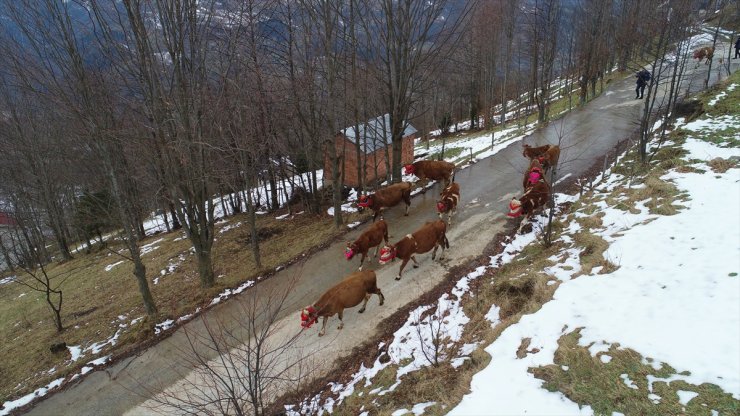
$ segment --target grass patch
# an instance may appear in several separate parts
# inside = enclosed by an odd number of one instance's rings
[[[731,394],[725,393],[716,385],[710,384],[693,385],[683,381],[655,381],[652,385],[652,393],[661,397],[657,403],[649,398],[648,375],[659,378],[666,378],[677,374],[676,370],[665,364],[657,371],[635,350],[620,348],[618,344],[611,345],[608,351],[591,356],[587,346],[577,345],[581,336],[578,330],[560,337],[554,359],[554,364],[529,370],[534,376],[545,381],[544,386],[549,391],[560,392],[578,404],[591,406],[597,414],[610,414],[617,412],[630,415],[709,414],[711,408],[722,414],[736,414],[740,409],[740,401],[733,399]],[[686,406],[679,403],[678,390],[695,392],[699,395],[690,400]],[[612,359],[607,364],[601,361],[601,355],[609,355]],[[630,380],[630,387],[625,380]]]
[[[579,275],[587,274],[591,274],[594,267],[600,266],[606,269],[613,270],[616,268],[604,258],[604,252],[608,249],[609,245],[604,239],[599,236],[588,231],[582,231],[577,233],[573,236],[575,244],[583,249],[579,252],[579,258],[581,266],[581,270]]]
[[[737,160],[718,158],[711,159],[708,163],[713,172],[718,173],[724,173],[728,171],[728,170],[737,166]]]
[[[135,318],[145,315],[131,264],[115,252],[126,254],[120,241],[110,239],[109,246],[112,251],[101,251],[90,254],[76,254],[74,260],[47,265],[48,274],[55,279],[66,279],[61,287],[63,291],[62,319],[65,330],[58,334],[53,327],[50,311],[41,294],[17,284],[0,285],[0,339],[6,340],[0,345],[0,354],[3,358],[0,368],[0,401],[26,393],[63,375],[77,371],[79,367],[98,356],[124,351],[154,336],[153,325],[166,319],[175,319],[207,304],[217,293],[268,272],[343,232],[334,228],[332,218],[299,215],[290,220],[277,220],[270,216],[258,216],[258,229],[268,231],[261,244],[262,269],[256,268],[248,243],[248,228],[245,215],[237,215],[217,224],[213,252],[216,285],[205,291],[200,286],[195,257],[190,253],[190,240],[181,238],[182,232],[154,235],[141,243],[157,248],[141,256],[147,268],[150,287],[159,310],[156,322],[145,320],[123,329],[115,346],[108,345],[97,356],[88,351],[78,363],[71,363],[69,353],[52,354],[49,349],[52,343],[64,342],[69,346],[80,345],[85,346],[108,339],[114,335],[121,324],[128,324]],[[223,233],[218,232],[226,225],[234,226],[241,221],[242,225]],[[353,221],[362,218],[357,214],[350,214],[346,220]],[[125,261],[106,272],[105,267],[121,261]],[[57,368],[53,374],[47,373],[50,368]],[[18,271],[19,278],[26,278]]]
[[[645,186],[635,189],[631,189],[627,192],[629,200],[632,205],[642,201],[646,201],[644,206],[648,207],[651,214],[664,215],[675,215],[682,206],[673,204],[676,202],[685,198],[672,183],[665,181],[659,178],[664,172],[658,171],[652,172],[641,183]]]
[[[463,151],[468,150],[464,147],[448,147],[451,143],[447,143],[444,150],[444,159],[458,158],[463,152]],[[441,151],[432,154],[428,156],[428,160],[440,160],[442,155]]]

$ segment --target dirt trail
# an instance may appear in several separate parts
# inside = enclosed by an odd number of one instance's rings
[[[370,334],[374,333],[379,322],[438,283],[451,267],[464,264],[481,255],[485,247],[503,227],[506,220],[507,202],[515,193],[519,193],[526,160],[521,156],[521,143],[515,143],[499,153],[457,173],[455,180],[461,184],[461,204],[449,234],[450,248],[443,262],[432,261],[429,254],[416,256],[422,265],[416,270],[408,266],[401,281],[394,281],[399,265],[397,261],[381,267],[374,261],[365,267],[378,271],[378,284],[386,296],[386,304],[380,307],[376,297],[371,298],[365,314],[359,315],[354,308],[345,312],[345,329],[337,332],[338,319],[332,318],[327,326],[327,336],[319,339],[316,326],[300,335],[299,346],[308,351],[320,349],[325,368],[329,368],[334,359],[347,354]],[[104,370],[89,375],[77,384],[38,403],[29,413],[33,415],[142,415],[152,413],[144,404],[149,391],[177,390],[177,383],[184,379],[192,369],[183,367],[182,355],[187,345],[184,328],[180,328],[173,335],[136,356],[125,359]],[[527,137],[524,141],[531,144],[557,143],[562,136],[561,175],[582,175],[596,159],[607,153],[636,130],[643,101],[634,99],[634,78],[610,82],[606,92],[583,107]],[[296,288],[290,294],[281,336],[289,336],[300,331],[298,311],[356,268],[359,261],[347,262],[343,256],[344,242],[338,242],[250,289],[258,294],[282,289],[295,276],[300,275]],[[394,208],[386,214],[393,243],[426,221],[436,218],[435,204],[439,189],[437,185],[426,193],[413,199],[409,217],[403,217],[403,208]],[[240,313],[239,302],[228,301],[206,312],[207,319],[219,319],[236,329]],[[702,64],[693,80],[686,80],[693,91],[700,87],[707,70]],[[196,319],[184,325],[190,333],[202,333],[204,329],[202,319]],[[348,240],[355,238],[365,226],[346,235]]]

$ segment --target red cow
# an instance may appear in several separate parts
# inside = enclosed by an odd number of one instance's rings
[[[433,249],[432,256],[433,261],[436,256],[437,247],[442,247],[442,252],[440,259],[444,258],[444,250],[449,247],[449,243],[446,237],[446,225],[444,221],[440,220],[428,222],[412,234],[407,235],[395,244],[383,247],[380,253],[380,264],[385,264],[393,260],[397,257],[402,260],[399,272],[395,279],[400,280],[404,268],[409,260],[413,260],[414,268],[419,267],[414,255],[425,253]]]
[[[706,66],[712,60],[714,51],[714,47],[708,46],[694,50],[693,55],[693,59],[698,59],[698,63],[701,63],[702,60],[706,59],[705,64]]]
[[[364,299],[363,307],[357,312],[364,313],[367,303],[372,294],[377,294],[380,300],[379,306],[384,304],[384,296],[376,284],[376,275],[373,270],[355,272],[327,291],[320,297],[318,301],[302,310],[301,314],[302,328],[309,328],[317,321],[319,317],[323,317],[322,328],[318,335],[322,337],[325,333],[326,325],[328,318],[336,314],[338,315],[340,321],[339,330],[343,329],[343,313],[344,309],[356,306]]]
[[[376,248],[374,256],[375,258],[377,256],[381,242],[385,241],[386,245],[388,242],[388,229],[386,221],[382,217],[379,221],[373,224],[365,231],[353,242],[347,242],[347,246],[345,250],[345,256],[348,261],[352,259],[354,255],[360,253],[362,254],[360,266],[358,270],[362,270],[364,261],[370,248],[374,247]]]
[[[421,160],[405,166],[405,174],[408,175],[413,174],[421,180],[427,179],[436,180],[444,180],[444,185],[448,186],[452,179],[454,181],[454,174],[455,164],[445,161]]]
[[[386,207],[392,207],[398,204],[403,200],[406,205],[405,215],[408,215],[410,204],[410,196],[412,185],[410,182],[402,182],[379,189],[375,193],[367,195],[361,195],[357,204],[360,209],[367,208],[374,210],[373,223],[382,209]]]

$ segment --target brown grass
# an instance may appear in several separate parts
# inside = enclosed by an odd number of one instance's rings
[[[734,160],[721,158],[717,157],[709,161],[709,165],[714,173],[726,173],[729,169],[734,168],[738,163]]]

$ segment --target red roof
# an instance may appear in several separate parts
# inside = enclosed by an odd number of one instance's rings
[[[17,225],[17,223],[9,214],[2,212],[0,212],[0,225],[11,226]]]

